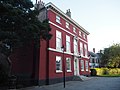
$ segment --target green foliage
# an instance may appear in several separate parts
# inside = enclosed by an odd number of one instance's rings
[[[97,75],[107,75],[109,70],[107,69],[109,68],[95,68],[96,72],[97,70]]]
[[[14,49],[18,48],[27,44],[28,45],[33,42],[34,42],[34,45],[39,46],[40,42],[40,39],[48,40],[50,39],[52,35],[50,34],[49,33],[51,29],[49,25],[48,20],[46,20],[42,22],[39,21],[37,15],[38,17],[39,11],[39,10],[35,9],[37,8],[33,9],[33,5],[31,1],[32,0],[0,0],[0,53],[4,54],[7,58],[6,60],[5,59],[1,60],[0,58],[0,61],[6,61],[7,61],[8,58],[12,51],[14,51]],[[6,72],[5,67],[7,66],[5,63],[4,67],[2,62],[0,62],[0,80],[3,84],[3,80],[4,82],[7,75],[8,77],[8,74],[7,74],[10,70]],[[10,68],[10,65],[8,65],[8,68]]]
[[[101,61],[102,59],[101,63],[102,65],[110,67],[120,67],[120,44],[114,44],[108,48],[105,48],[104,51],[104,55],[103,53],[102,58]]]
[[[21,46],[30,42],[33,41],[36,43],[34,44],[38,46],[40,38],[41,39],[49,40],[51,37],[53,35],[49,34],[50,29],[51,30],[49,25],[48,20],[43,21],[45,22],[40,22],[37,17],[39,13],[39,10],[35,9],[33,9],[33,5],[31,1],[32,0],[0,0],[0,49],[4,54],[8,53],[6,54],[10,53],[10,51],[17,47]]]
[[[111,75],[109,76],[116,75],[120,75],[120,68],[95,68],[94,70],[96,71],[96,75],[100,76],[103,75]]]

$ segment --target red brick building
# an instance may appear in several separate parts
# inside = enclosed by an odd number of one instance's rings
[[[71,13],[68,9],[66,13],[63,12],[53,4],[51,3],[46,4],[44,8],[44,4],[41,2],[39,2],[37,8],[39,8],[41,11],[39,18],[41,21],[47,18],[49,19],[50,26],[52,30],[51,31],[50,33],[53,35],[51,39],[48,42],[42,41],[41,42],[40,56],[40,60],[39,67],[40,65],[39,74],[39,80],[42,81],[46,80],[47,79],[49,84],[58,82],[62,81],[63,76],[65,71],[66,80],[72,80],[73,76],[82,75],[88,75],[90,74],[89,70],[89,66],[88,49],[88,44],[87,35],[89,35],[89,32],[87,31],[71,18]]]
[[[32,81],[35,81],[40,85],[57,83],[58,82],[62,82],[63,80],[63,76],[67,77],[66,78],[66,82],[68,80],[72,80],[74,76],[86,75],[90,75],[89,61],[88,54],[88,44],[87,35],[89,35],[89,32],[87,31],[82,27],[75,21],[71,18],[71,13],[68,9],[66,13],[63,12],[53,4],[51,3],[49,3],[45,5],[41,2],[40,2],[36,5],[40,10],[41,11],[38,17],[41,21],[46,20],[44,19],[49,19],[49,21],[51,29],[52,38],[48,41],[41,40],[40,45],[41,47],[38,49],[36,51],[32,45],[26,48],[23,49],[25,50],[20,49],[19,53],[16,54],[12,56],[13,60],[13,68],[12,70],[13,74],[17,75],[19,80],[21,80],[19,76],[21,75],[21,77],[24,76],[24,78],[26,81],[27,82],[27,79],[25,78],[30,78],[32,79],[31,83],[36,83]],[[31,82],[30,81],[28,82],[29,83]]]

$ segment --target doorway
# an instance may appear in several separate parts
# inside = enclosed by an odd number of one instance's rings
[[[74,60],[74,74],[75,76],[79,76],[79,60],[80,59],[76,58]]]

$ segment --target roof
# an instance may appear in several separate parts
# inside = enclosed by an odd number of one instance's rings
[[[81,29],[83,29],[81,30],[87,34],[87,35],[91,34],[81,26],[75,21],[71,18],[68,16],[62,11],[53,4],[53,3],[50,2],[46,4],[45,7],[50,8],[52,7],[54,9],[66,18],[74,24]]]
[[[89,50],[89,55],[93,56],[91,57],[95,57],[98,56],[94,53],[90,51]]]

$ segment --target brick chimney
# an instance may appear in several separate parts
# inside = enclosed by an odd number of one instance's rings
[[[93,52],[95,53],[95,48],[93,48]]]
[[[44,5],[43,1],[39,0],[40,1],[36,0],[35,8],[39,9],[39,10],[44,7],[45,7],[45,3]]]
[[[71,13],[69,8],[66,12],[66,15],[70,17],[71,19]]]

